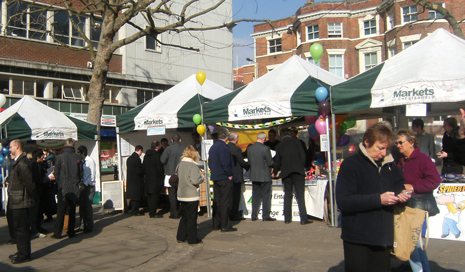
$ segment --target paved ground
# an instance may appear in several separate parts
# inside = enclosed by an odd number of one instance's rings
[[[118,213],[102,215],[96,208],[96,222],[94,231],[88,234],[80,233],[72,239],[65,238],[57,240],[48,237],[32,240],[32,261],[21,265],[12,265],[7,257],[17,251],[15,246],[6,244],[9,239],[5,217],[0,218],[0,271],[128,271],[317,271],[343,271],[343,258],[342,243],[339,237],[341,229],[328,227],[324,222],[317,221],[310,225],[301,226],[297,221],[287,225],[282,222],[242,221],[237,223],[238,232],[224,233],[212,230],[210,219],[205,216],[199,217],[199,236],[204,240],[203,244],[191,246],[184,243],[178,244],[175,238],[178,220],[169,219],[167,214],[161,219],[151,219],[147,216],[131,217]],[[428,253],[431,261],[432,271],[464,271],[464,242],[442,241],[431,239]],[[392,266],[396,267],[401,263],[393,257]],[[54,223],[44,223],[45,228],[51,230]]]

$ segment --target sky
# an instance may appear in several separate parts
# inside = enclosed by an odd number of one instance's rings
[[[233,20],[246,19],[265,19],[274,20],[286,18],[295,15],[296,11],[305,4],[308,0],[233,0]],[[254,39],[249,35],[253,33],[253,25],[260,24],[256,22],[242,22],[233,28],[234,49],[233,54],[233,66],[236,67],[244,65],[249,63],[246,58],[254,59],[254,51],[253,47],[254,43]],[[319,2],[322,0],[317,0],[314,2]]]

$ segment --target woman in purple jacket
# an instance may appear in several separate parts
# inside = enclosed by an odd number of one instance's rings
[[[429,157],[425,154],[420,152],[414,132],[406,129],[398,130],[396,145],[403,156],[399,161],[397,165],[402,170],[405,181],[405,188],[413,193],[408,205],[413,208],[419,208],[429,212],[429,216],[433,216],[440,212],[432,192],[439,186],[441,179],[435,165]],[[423,271],[430,272],[429,262],[426,252],[420,248],[420,240],[410,257],[410,264],[413,272]]]

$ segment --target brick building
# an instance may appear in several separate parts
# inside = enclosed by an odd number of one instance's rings
[[[407,48],[438,28],[442,28],[452,31],[447,21],[442,19],[442,15],[433,11],[425,10],[410,0],[355,0],[324,2],[315,3],[309,0],[293,16],[272,22],[272,26],[266,23],[254,25],[254,33],[250,35],[254,38],[256,69],[259,77],[275,68],[293,55],[298,55],[315,64],[309,51],[310,47],[313,43],[320,43],[323,47],[324,51],[320,60],[316,65],[333,73],[345,78],[350,78],[371,68]],[[436,3],[447,9],[459,22],[465,18],[465,0],[442,0]]]

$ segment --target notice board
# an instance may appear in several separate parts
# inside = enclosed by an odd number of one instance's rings
[[[106,211],[120,210],[124,210],[124,206],[123,181],[108,181],[106,182],[102,182],[102,196],[103,210]]]

